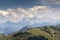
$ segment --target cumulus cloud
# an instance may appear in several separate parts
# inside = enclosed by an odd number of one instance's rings
[[[60,11],[53,9],[50,8],[45,6],[34,6],[34,7],[27,9],[18,8],[16,9],[10,9],[4,10],[0,10],[0,23],[4,23],[8,21],[10,21],[14,23],[21,22],[26,21],[24,22],[29,22],[31,24],[36,24],[45,22],[52,23],[56,23],[59,19],[60,21],[60,15],[59,17],[60,13],[59,15]],[[57,15],[57,13],[58,13],[58,14]]]
[[[0,10],[0,14],[4,16],[8,15],[10,13],[6,12],[8,11]]]

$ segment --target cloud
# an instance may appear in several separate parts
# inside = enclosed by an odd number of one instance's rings
[[[4,16],[8,15],[10,13],[6,12],[8,11],[0,10],[0,14]]]
[[[18,8],[16,9],[12,9],[0,10],[0,24],[4,23],[8,21],[10,21],[14,23],[23,22],[23,21],[26,22],[30,23],[32,25],[33,24],[37,24],[45,22],[50,23],[54,23],[59,22],[60,18],[60,11],[56,9],[54,9],[44,6],[34,6],[34,7],[27,9]]]
[[[43,5],[47,6],[56,7],[60,7],[60,0],[43,0],[41,1]]]

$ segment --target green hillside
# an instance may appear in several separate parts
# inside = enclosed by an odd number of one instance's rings
[[[44,26],[46,27],[41,27],[31,28],[23,31],[19,31],[12,34],[9,34],[9,35],[2,38],[1,40],[60,40],[60,32],[58,28],[57,27],[49,26]]]

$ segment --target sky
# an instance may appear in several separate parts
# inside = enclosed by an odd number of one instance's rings
[[[25,26],[30,25],[34,27],[39,26],[52,25],[60,24],[60,0],[0,0],[0,33],[2,33],[7,34],[12,33],[19,30]]]

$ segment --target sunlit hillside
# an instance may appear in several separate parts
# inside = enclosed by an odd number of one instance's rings
[[[1,40],[60,40],[59,36],[60,38],[60,29],[56,26],[43,26],[45,27],[40,27],[30,28],[26,28],[26,30],[22,31],[22,30],[14,33],[12,34],[6,35],[8,36],[3,36],[2,39],[0,39]]]

